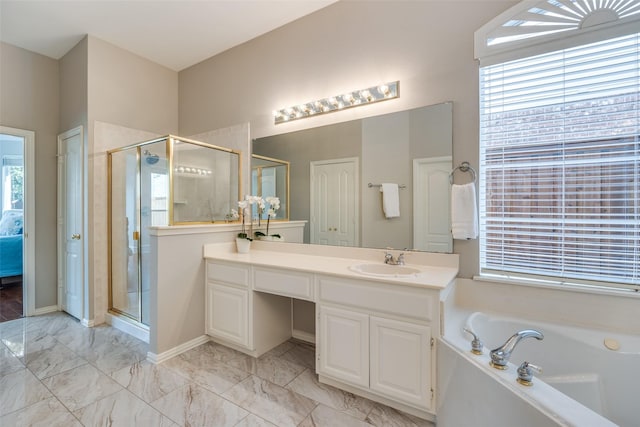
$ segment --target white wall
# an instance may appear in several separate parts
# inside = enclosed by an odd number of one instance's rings
[[[252,138],[260,137],[453,100],[453,160],[455,165],[465,160],[476,166],[478,162],[478,67],[473,55],[473,32],[517,1],[479,1],[416,1],[338,2],[328,7],[180,72],[179,77],[179,115],[180,133],[189,135],[246,121],[251,123]],[[272,110],[393,80],[400,80],[400,99],[278,125],[273,124]],[[461,276],[470,277],[478,271],[478,241],[455,241],[454,252],[461,254]]]

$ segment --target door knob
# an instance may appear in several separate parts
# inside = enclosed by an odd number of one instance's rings
[[[80,240],[81,236],[80,234],[72,234],[71,239],[76,240]]]

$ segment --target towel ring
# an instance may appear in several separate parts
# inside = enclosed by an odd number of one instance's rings
[[[455,171],[459,170],[463,172],[467,172],[471,173],[473,181],[471,182],[475,183],[476,181],[477,175],[475,169],[471,166],[469,162],[465,161],[451,171],[449,177],[450,184],[453,184],[453,180]]]

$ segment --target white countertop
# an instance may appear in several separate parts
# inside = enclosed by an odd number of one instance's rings
[[[357,248],[333,248],[337,256],[329,256],[312,252],[328,252],[314,247],[315,245],[285,244],[270,242],[259,242],[253,241],[251,251],[246,254],[236,253],[234,244],[212,244],[204,246],[204,258],[209,259],[249,264],[257,266],[277,268],[343,277],[346,278],[385,283],[394,283],[409,286],[443,289],[453,281],[458,274],[457,255],[445,254],[436,254],[442,257],[455,257],[455,262],[443,262],[444,266],[422,263],[411,263],[412,259],[406,261],[406,266],[421,270],[416,275],[399,277],[391,276],[379,276],[359,273],[349,268],[354,265],[366,263],[382,263],[384,250],[377,250]],[[424,256],[419,256],[416,252],[415,261],[423,261]],[[432,256],[427,259],[433,262]],[[411,259],[415,253],[410,253]],[[438,258],[444,260],[447,258]]]

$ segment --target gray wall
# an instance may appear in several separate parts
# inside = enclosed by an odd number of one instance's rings
[[[57,304],[56,231],[56,183],[57,177],[56,160],[59,108],[59,66],[57,61],[41,55],[0,42],[0,86],[2,94],[0,98],[0,124],[10,127],[35,131],[35,261],[36,269],[35,280],[35,309],[47,307]]]
[[[473,54],[474,31],[517,2],[501,1],[421,1],[339,2],[180,72],[179,76],[180,104],[179,114],[180,134],[191,134],[222,127],[247,120],[251,122],[252,138],[261,137],[449,101],[453,101],[453,165],[466,161],[478,166],[478,66]],[[401,80],[400,99],[278,125],[273,124],[272,110],[392,80]],[[477,241],[456,241],[453,250],[461,255],[460,272],[461,277],[472,277],[479,269]]]

